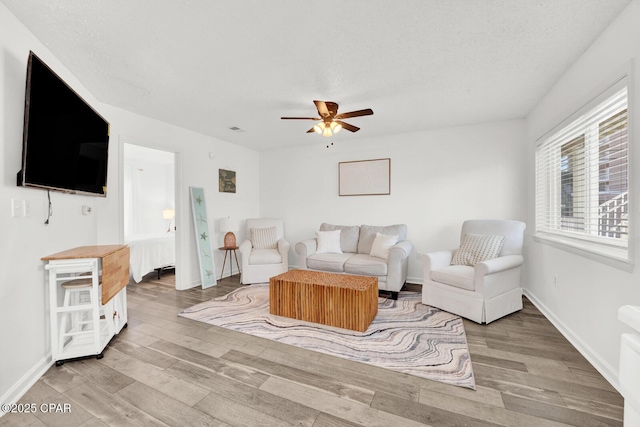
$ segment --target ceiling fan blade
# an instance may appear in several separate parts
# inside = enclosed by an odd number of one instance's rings
[[[314,133],[315,131],[313,127],[306,132],[307,133]]]
[[[359,110],[345,113],[339,114],[334,117],[337,119],[342,119],[356,117],[362,116],[373,115],[374,114],[372,110],[370,109],[362,109],[364,110]]]
[[[301,117],[281,117],[281,119],[286,120],[321,120],[321,118],[317,118]]]
[[[342,128],[352,132],[356,132],[361,129],[360,128],[349,124],[339,120],[334,120],[334,121],[342,126]]]
[[[313,101],[317,108],[319,114],[323,117],[329,116],[329,111],[325,102],[323,101],[313,100],[315,101]]]

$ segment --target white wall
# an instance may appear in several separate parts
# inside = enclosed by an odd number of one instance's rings
[[[122,158],[120,149],[124,136],[178,153],[182,188],[175,188],[179,196],[178,241],[177,252],[181,266],[177,279],[185,287],[199,283],[187,189],[190,185],[204,187],[207,199],[207,209],[211,218],[234,216],[241,218],[259,216],[258,153],[170,125],[99,103],[83,86],[4,6],[0,5],[0,268],[0,403],[14,402],[51,364],[50,352],[47,290],[41,257],[76,246],[122,242],[123,228],[121,210],[119,169]],[[45,191],[16,187],[16,174],[21,167],[24,96],[28,50],[33,51],[111,123],[107,198],[72,195],[52,192],[53,214],[50,225],[44,226],[47,208]],[[217,167],[226,167],[238,171],[238,194],[218,194]],[[10,214],[11,198],[30,201],[31,215],[25,218],[12,218]],[[94,214],[86,216],[81,215],[81,205],[92,205]]]
[[[95,243],[97,235],[97,219],[96,215],[84,216],[80,212],[83,204],[94,203],[95,197],[69,195],[52,192],[53,214],[49,226],[44,225],[47,209],[45,191],[33,189],[20,188],[16,186],[16,173],[21,167],[24,100],[26,69],[29,50],[33,50],[83,96],[90,102],[95,102],[79,83],[18,21],[4,6],[0,4],[0,101],[0,138],[2,142],[0,160],[0,331],[2,342],[0,349],[0,401],[9,402],[17,390],[11,388],[25,376],[27,380],[38,376],[48,363],[46,356],[50,351],[48,329],[48,301],[42,257],[72,247]],[[31,215],[25,218],[12,218],[10,208],[11,198],[28,201],[31,206]]]
[[[611,383],[617,386],[620,340],[620,334],[627,330],[617,319],[617,308],[623,305],[640,305],[640,274],[637,267],[631,272],[533,240],[530,235],[534,225],[534,165],[535,141],[590,100],[597,93],[613,82],[619,71],[634,58],[635,66],[630,93],[630,113],[631,130],[630,151],[632,164],[630,224],[637,236],[630,241],[630,246],[635,248],[635,265],[640,261],[638,249],[638,228],[640,217],[638,207],[639,170],[638,111],[640,92],[638,68],[640,61],[640,0],[635,0],[628,7],[580,58],[535,108],[527,119],[528,147],[527,161],[528,217],[531,225],[526,242],[527,263],[533,268],[527,269],[525,281],[528,294],[543,311],[590,360]],[[554,274],[558,277],[559,287],[553,287]]]
[[[241,219],[260,216],[259,203],[259,157],[258,152],[142,116],[108,105],[103,105],[104,116],[111,122],[111,132],[110,157],[121,161],[109,161],[109,192],[115,187],[116,197],[105,199],[98,214],[117,221],[98,221],[98,244],[108,244],[124,234],[121,201],[117,193],[122,186],[118,179],[122,172],[118,170],[123,160],[122,149],[124,143],[128,143],[176,152],[176,181],[183,183],[175,189],[176,199],[176,217],[174,221],[176,228],[176,281],[178,290],[200,285],[200,279],[190,203],[189,186],[202,187],[205,194],[210,230],[214,239],[212,243],[214,249],[222,245],[223,235],[218,230],[218,219],[229,216]],[[237,193],[219,193],[218,188],[218,169],[231,169],[237,172]],[[220,276],[224,252],[214,251],[216,262],[216,276]],[[225,267],[226,277],[229,270]]]
[[[285,223],[285,235],[292,245],[290,264],[297,267],[297,256],[294,247],[297,242],[312,237],[322,222],[346,225],[387,225],[401,223],[408,224],[408,239],[413,242],[415,248],[410,260],[408,276],[411,283],[422,283],[422,267],[415,254],[458,247],[461,224],[465,219],[480,218],[525,219],[526,201],[523,173],[525,158],[525,124],[523,120],[510,121],[358,140],[337,139],[334,146],[327,149],[321,137],[314,134],[300,136],[308,140],[308,146],[261,153],[261,181],[260,204],[262,216],[283,218]],[[338,197],[338,163],[344,161],[385,158],[391,158],[391,195]]]

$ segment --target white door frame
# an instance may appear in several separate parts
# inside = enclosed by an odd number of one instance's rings
[[[183,200],[182,188],[183,176],[182,153],[174,148],[129,137],[120,135],[118,143],[119,161],[119,185],[118,216],[118,230],[120,237],[120,241],[124,243],[124,143],[157,150],[169,152],[174,154],[174,176],[175,220],[176,232],[175,236],[176,242],[175,288],[178,290],[183,289],[184,274],[182,274],[183,266],[188,265],[181,258],[182,251],[178,250],[185,237],[183,231],[188,224],[183,220],[188,214],[184,205]]]

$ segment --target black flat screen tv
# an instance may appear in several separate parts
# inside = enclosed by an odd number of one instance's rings
[[[18,173],[17,182],[18,186],[33,187],[70,193],[102,196],[106,196],[109,131],[109,123],[89,105],[54,72],[32,52],[30,52],[27,67],[23,139],[22,168]]]

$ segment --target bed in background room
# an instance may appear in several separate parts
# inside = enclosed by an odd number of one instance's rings
[[[158,271],[158,279],[162,270],[175,267],[175,233],[165,233],[159,234],[149,234],[133,235],[125,237],[125,242],[130,248],[130,273],[137,284],[141,281],[143,276],[153,271]]]

